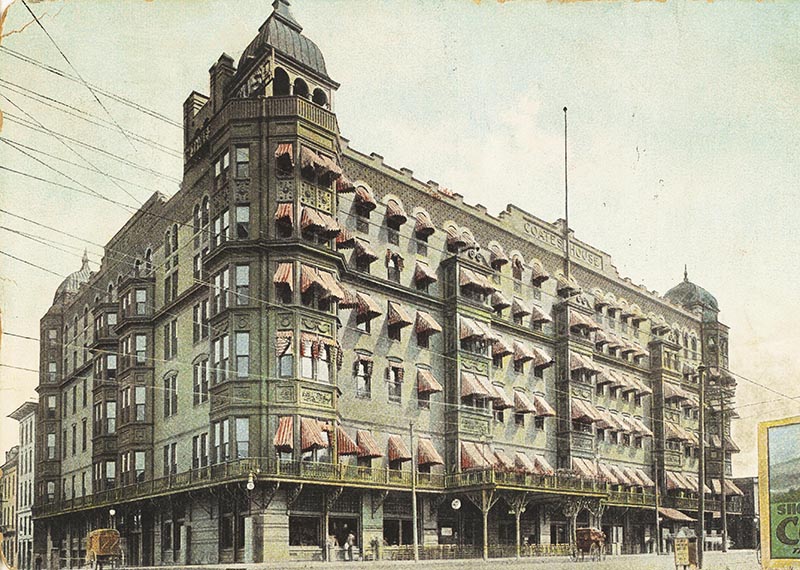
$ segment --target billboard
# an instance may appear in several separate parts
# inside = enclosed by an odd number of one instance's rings
[[[800,416],[775,421],[763,422],[759,424],[758,440],[759,444],[759,499],[762,564],[763,568],[783,568],[793,566],[800,566]]]

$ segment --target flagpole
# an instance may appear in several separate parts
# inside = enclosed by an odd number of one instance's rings
[[[568,181],[568,157],[567,142],[568,138],[567,121],[567,106],[563,107],[564,117],[564,210],[565,214],[564,229],[565,255],[565,277],[569,280],[571,275],[569,237],[569,204]]]

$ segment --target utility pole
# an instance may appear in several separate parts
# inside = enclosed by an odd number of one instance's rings
[[[697,523],[698,545],[697,549],[698,563],[698,570],[703,568],[704,549],[705,543],[704,537],[705,531],[705,525],[704,521],[705,513],[705,426],[705,377],[706,369],[705,365],[701,363],[697,368],[699,375],[699,443],[698,478],[698,492],[699,496],[698,507],[698,519]]]
[[[719,432],[721,451],[721,475],[720,479],[721,485],[721,509],[722,531],[722,551],[727,553],[728,549],[727,507],[726,502],[727,493],[726,490],[726,452],[725,429],[725,395],[722,376],[720,374],[719,385],[720,404],[719,411]]]
[[[655,494],[655,540],[656,548],[655,550],[657,555],[661,555],[661,530],[660,503],[659,482],[660,480],[658,470],[658,464],[656,460],[654,467],[655,487],[654,486]]]
[[[418,459],[416,456],[414,444],[414,424],[413,421],[409,423],[410,429],[411,450],[412,462],[411,468],[412,474],[411,478],[412,498],[412,522],[413,544],[413,553],[415,562],[419,561],[418,526],[417,499],[417,463]]]

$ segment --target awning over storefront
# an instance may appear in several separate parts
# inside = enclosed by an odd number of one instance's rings
[[[398,225],[404,224],[407,220],[407,215],[401,204],[396,199],[390,199],[387,201],[386,212],[386,219],[392,223]]]
[[[515,467],[530,473],[537,473],[536,467],[534,463],[528,456],[523,453],[518,451],[519,452],[515,452],[514,461]]]
[[[293,449],[293,416],[284,416],[279,418],[278,424],[274,438],[274,446],[277,451],[282,452],[291,452]]]
[[[419,465],[443,465],[444,461],[440,455],[436,450],[431,440],[429,439],[420,437],[418,440],[418,448],[417,452],[418,462]]]
[[[743,496],[743,492],[735,483],[728,479],[725,479],[724,484],[725,491],[725,495],[728,496],[734,495]],[[722,488],[720,479],[712,479],[711,484],[712,482],[713,493],[718,495],[722,494],[721,491]]]
[[[397,435],[390,435],[388,438],[388,458],[390,462],[398,461],[401,462],[407,461],[412,459],[412,456],[403,439]]]
[[[550,476],[554,475],[555,471],[548,461],[544,457],[540,455],[535,455],[534,459],[534,463],[536,467],[540,474]]]
[[[336,430],[337,438],[337,450],[339,455],[342,456],[358,455],[359,451],[357,444],[341,426],[337,426]]]
[[[416,314],[415,331],[417,334],[428,335],[442,332],[442,327],[430,314],[424,311],[418,310]]]
[[[659,507],[659,513],[665,518],[673,521],[680,522],[696,522],[696,519],[692,518],[678,510],[666,507]]]
[[[328,440],[323,433],[317,420],[312,418],[301,417],[301,451],[305,452],[328,447]]]
[[[400,303],[393,301],[389,301],[388,306],[387,325],[389,326],[402,328],[410,325],[414,322]]]
[[[485,469],[491,466],[481,451],[476,443],[467,441],[462,441],[460,446],[461,452],[461,470],[481,469]]]
[[[587,479],[592,479],[597,478],[598,474],[594,461],[578,457],[572,457],[572,469],[577,472],[580,477]]]
[[[513,460],[502,450],[498,449],[493,449],[494,460],[494,466],[502,470],[511,471],[515,469],[515,464]]]
[[[435,379],[431,370],[419,368],[417,371],[417,390],[419,394],[426,394],[442,392],[444,387]]]
[[[418,211],[415,216],[416,220],[415,227],[415,233],[416,237],[425,239],[435,232],[435,227],[426,211]]]
[[[383,454],[374,438],[370,432],[365,430],[359,430],[357,433],[358,457],[363,458],[370,458],[370,459],[382,457]]]
[[[643,483],[646,488],[653,487],[656,485],[653,481],[644,470],[640,468],[636,468],[636,473],[638,476],[639,480]]]
[[[417,261],[415,267],[414,280],[416,284],[428,284],[436,282],[438,278],[434,270],[430,266],[423,262]]]

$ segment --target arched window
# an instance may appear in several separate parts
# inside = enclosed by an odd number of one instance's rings
[[[326,107],[328,102],[327,96],[325,92],[319,88],[315,88],[313,94],[312,101],[319,106]]]
[[[193,215],[193,234],[197,234],[199,231],[201,226],[200,225],[201,222],[200,217],[200,205],[198,204],[194,206]]]
[[[107,291],[107,302],[111,302],[115,301],[114,292],[114,286],[113,282],[108,284]]]
[[[301,97],[308,98],[309,96],[309,89],[306,83],[303,79],[299,77],[295,79],[293,87],[293,94]]]
[[[133,271],[134,271],[134,275],[137,276],[139,275],[141,271],[141,267],[142,263],[140,259],[136,258],[134,262]]]
[[[202,202],[201,221],[201,227],[205,229],[208,227],[210,214],[209,197],[204,197]]]
[[[171,237],[170,232],[169,230],[165,232],[164,239],[164,256],[167,257],[171,254]]]
[[[88,326],[88,316],[89,312],[88,307],[84,306],[83,317],[83,327],[85,330]]]
[[[178,228],[177,224],[174,224],[172,230],[172,250],[173,252],[177,252],[178,248]]]
[[[273,96],[286,96],[290,95],[290,80],[286,71],[279,67],[275,69],[275,74],[273,82]]]
[[[148,274],[153,270],[152,261],[152,252],[151,248],[147,248],[145,252],[144,259],[144,269],[146,274]]]

